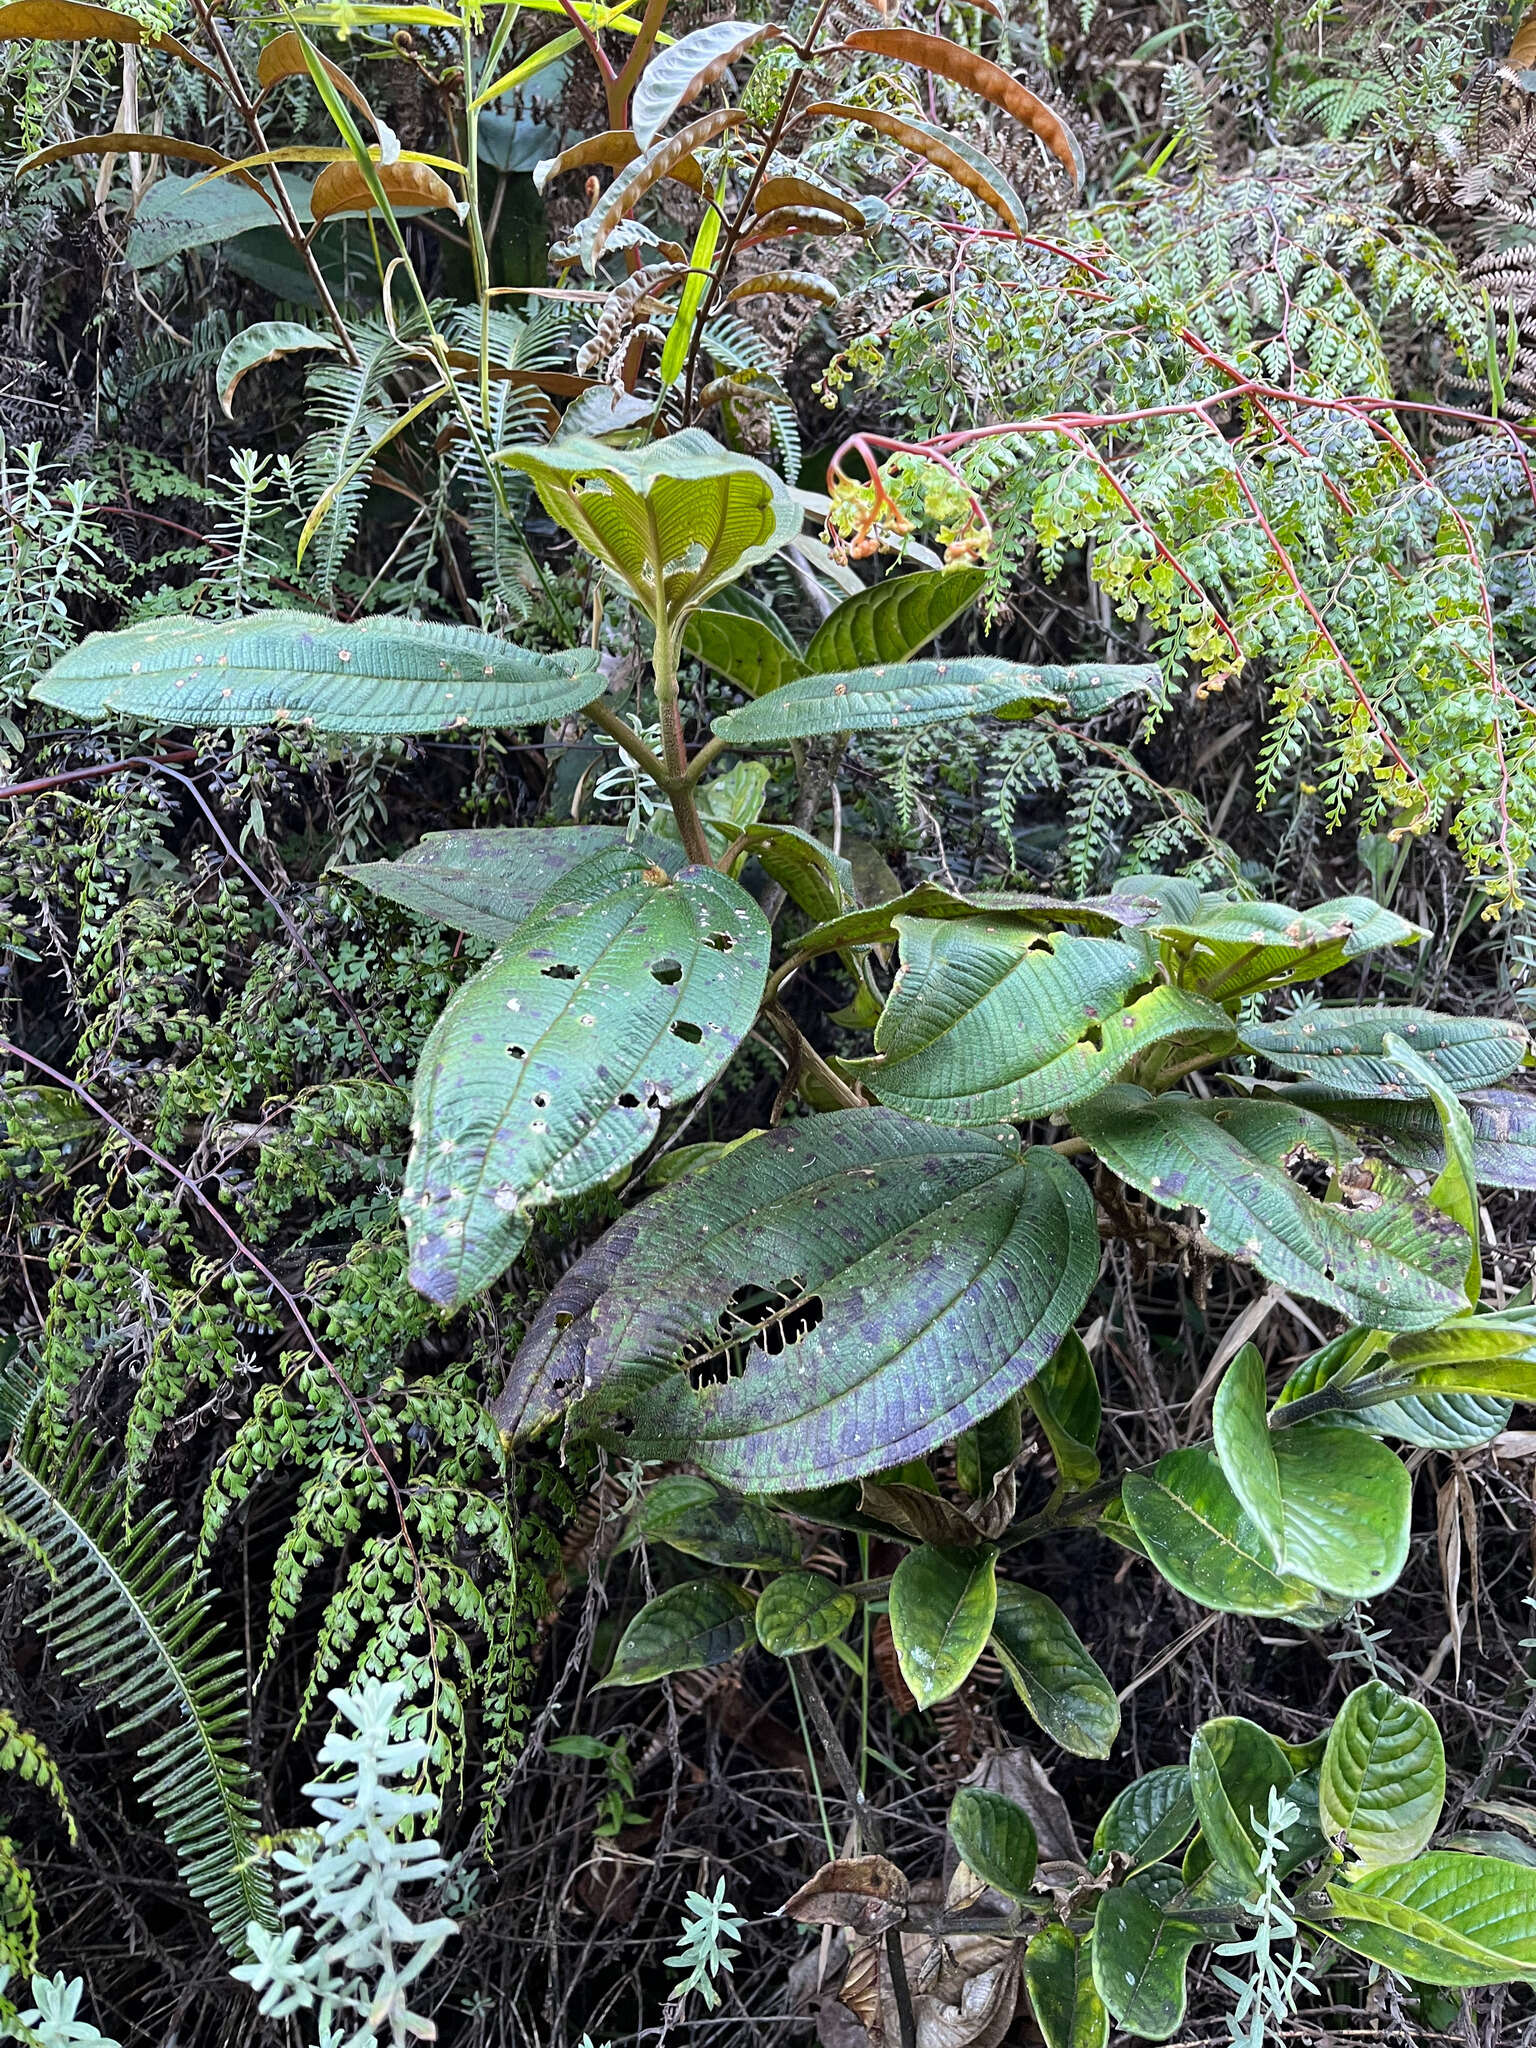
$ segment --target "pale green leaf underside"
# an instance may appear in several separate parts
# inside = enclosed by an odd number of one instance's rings
[[[808,673],[804,661],[762,621],[737,611],[705,607],[694,612],[688,620],[683,639],[684,650],[754,698],[770,692]]]
[[[594,1421],[620,1414],[629,1456],[681,1458],[745,1491],[792,1491],[868,1475],[922,1454],[993,1412],[1049,1359],[1084,1304],[1100,1263],[1091,1196],[1073,1168],[1043,1147],[1022,1155],[1012,1133],[942,1132],[879,1109],[850,1109],[783,1126],[666,1188],[618,1224],[558,1282],[529,1330],[495,1411],[504,1428],[531,1428],[586,1394]],[[758,1290],[762,1310],[740,1307],[745,1291]],[[692,1383],[717,1360],[717,1384]]]
[[[970,658],[951,661],[916,661],[802,676],[713,721],[712,730],[735,747],[769,746],[800,738],[850,732],[900,732],[1019,706],[1034,710],[1060,702],[1049,672],[986,658]]]
[[[670,871],[683,864],[680,846],[645,832],[630,838],[623,827],[584,826],[469,830],[426,834],[410,852],[395,860],[357,864],[336,871],[416,914],[493,941],[504,939],[526,921],[558,878],[595,853],[629,850]]]
[[[1352,959],[1382,946],[1414,943],[1426,936],[1423,930],[1364,897],[1343,897],[1302,912],[1274,903],[1237,902],[1212,893],[1201,897],[1192,916],[1159,922],[1150,928],[1159,940],[1164,963],[1180,982],[1221,1001],[1260,987],[1280,987],[1317,978]]]
[[[1155,1098],[1122,1083],[1076,1108],[1072,1121],[1114,1172],[1165,1207],[1197,1206],[1208,1238],[1224,1255],[1251,1261],[1269,1279],[1329,1304],[1367,1326],[1406,1331],[1430,1326],[1461,1307],[1468,1248],[1463,1232],[1427,1203],[1398,1198],[1359,1208],[1317,1200],[1289,1176],[1283,1162],[1298,1146],[1343,1166],[1349,1151],[1329,1128],[1288,1102],[1198,1101],[1177,1091]]]
[[[345,735],[382,736],[530,726],[578,710],[602,688],[593,654],[584,650],[552,655],[529,653],[467,627],[377,617],[348,624],[303,612],[267,611],[231,621],[155,620],[114,633],[91,635],[61,658],[33,688],[34,699],[77,716],[123,715],[157,723],[216,728],[288,723]]]
[[[771,933],[747,892],[714,871],[690,866],[671,880],[635,853],[596,854],[560,880],[535,916],[519,927],[447,1007],[422,1051],[413,1098],[413,1147],[400,1200],[410,1242],[412,1281],[433,1300],[451,1307],[490,1283],[522,1248],[532,1210],[595,1186],[637,1158],[654,1137],[665,1107],[689,1099],[718,1072],[753,1023],[766,975]]]
[[[1310,1009],[1268,1024],[1243,1027],[1242,1044],[1283,1070],[1326,1086],[1331,1093],[1380,1099],[1423,1098],[1425,1091],[1384,1049],[1387,1035],[1401,1036],[1445,1086],[1457,1093],[1487,1087],[1505,1079],[1519,1067],[1530,1043],[1520,1024],[1497,1017],[1456,1017],[1408,1007]]]

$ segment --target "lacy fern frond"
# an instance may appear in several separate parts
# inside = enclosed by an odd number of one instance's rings
[[[388,377],[404,358],[404,345],[384,327],[360,322],[352,331],[358,362],[328,362],[308,373],[307,390],[316,427],[306,447],[303,467],[305,485],[314,503],[334,492],[309,550],[306,566],[319,592],[328,599],[335,590],[356,534],[370,479],[369,452],[394,423],[398,413],[387,389]]]
[[[34,1443],[26,1433],[12,1442],[0,1470],[0,1506],[48,1560],[51,1590],[32,1620],[46,1637],[57,1663],[113,1716],[115,1737],[136,1739],[142,1761],[138,1776],[193,1896],[207,1909],[222,1943],[244,1954],[247,1923],[273,1924],[273,1907],[266,1873],[254,1860],[256,1812],[246,1773],[244,1700],[234,1653],[227,1648],[166,1506],[134,1516],[124,1481],[108,1472],[106,1456],[80,1432],[57,1463],[33,1462]]]

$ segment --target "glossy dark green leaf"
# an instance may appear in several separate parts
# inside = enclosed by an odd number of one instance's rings
[[[1033,1825],[1022,1807],[1002,1794],[968,1786],[957,1791],[948,1814],[948,1831],[959,1855],[968,1868],[990,1888],[1017,1902],[1029,1897],[1038,1855],[1038,1846]]]
[[[1279,1470],[1268,1422],[1268,1400],[1263,1358],[1252,1343],[1244,1345],[1230,1363],[1218,1388],[1213,1409],[1213,1431],[1216,1451],[1223,1473],[1243,1507],[1264,1538],[1277,1568],[1285,1568],[1285,1522]]]
[[[359,864],[336,870],[372,891],[414,912],[479,937],[500,941],[524,923],[558,879],[596,852],[630,851],[672,873],[685,862],[677,844],[644,832],[631,839],[623,827],[589,827],[468,830],[426,834],[410,852],[395,860]]]
[[[1115,1852],[1128,1858],[1132,1871],[1171,1858],[1186,1840],[1197,1823],[1188,1767],[1181,1764],[1159,1767],[1141,1776],[1116,1797],[1100,1822],[1094,1836],[1095,1864],[1097,1868]]]
[[[992,1636],[994,1649],[1010,1681],[1033,1717],[1051,1738],[1073,1754],[1100,1758],[1109,1756],[1120,1727],[1120,1707],[1114,1691],[1061,1610],[1043,1594],[1009,1581],[999,1582]]]
[[[1017,705],[1038,709],[1060,704],[1043,672],[987,657],[884,665],[801,677],[714,719],[712,730],[736,748],[780,745],[791,739],[849,732],[902,732],[995,712]]]
[[[305,612],[269,611],[229,620],[157,619],[113,633],[91,634],[61,657],[32,689],[34,699],[82,718],[118,714],[150,722],[208,728],[291,723],[340,734],[375,736],[524,727],[574,712],[601,692],[595,657],[584,649],[561,654],[534,654],[467,627],[376,616],[348,624]]]
[[[700,429],[689,428],[638,449],[623,450],[575,435],[542,447],[516,446],[500,449],[496,459],[530,476],[545,510],[617,576],[660,630],[674,631],[717,590],[797,537],[803,524],[803,509],[780,478],[762,462],[727,450]]]
[[[1377,1439],[1338,1430],[1320,1421],[1274,1432],[1273,1439],[1284,1514],[1284,1554],[1288,1567],[1318,1587],[1346,1598],[1371,1598],[1395,1582],[1407,1558],[1412,1487],[1402,1459]]]
[[[808,673],[804,659],[761,620],[732,609],[709,607],[695,611],[689,618],[683,640],[684,650],[753,697],[761,696]]]
[[[1170,918],[1150,926],[1169,972],[1182,984],[1223,1002],[1256,990],[1314,980],[1369,951],[1385,946],[1417,943],[1426,932],[1362,896],[1338,898],[1302,913],[1281,904],[1236,901],[1217,895],[1205,895],[1192,914]]]
[[[800,1546],[789,1523],[764,1503],[742,1499],[688,1475],[673,1475],[654,1484],[647,1497],[638,1523],[645,1536],[695,1558],[718,1565],[737,1568],[779,1568],[799,1561]]]
[[[889,1600],[891,1630],[900,1668],[920,1710],[949,1697],[962,1684],[985,1647],[996,1610],[995,1554],[989,1549],[945,1550],[924,1546],[904,1556],[892,1578]]]
[[[495,1279],[525,1243],[533,1210],[598,1185],[639,1156],[656,1134],[664,1107],[690,1098],[718,1072],[754,1021],[766,976],[771,933],[747,892],[709,868],[686,867],[672,880],[637,854],[599,853],[558,880],[539,907],[449,1003],[423,1049],[413,1096],[413,1145],[401,1197],[415,1286],[443,1306],[454,1306]]]
[[[818,627],[807,648],[804,662],[811,673],[829,673],[905,661],[929,642],[941,629],[970,607],[986,582],[985,570],[963,565],[934,571],[921,571],[893,576],[843,600]]]
[[[1101,1469],[1096,1449],[1102,1418],[1101,1399],[1094,1364],[1080,1337],[1070,1332],[1048,1364],[1027,1387],[1024,1394],[1049,1443],[1063,1484],[1080,1490],[1096,1483]]]
[[[630,1456],[681,1458],[746,1492],[784,1492],[866,1475],[928,1451],[994,1410],[1036,1372],[1074,1322],[1097,1275],[1100,1250],[1090,1194],[1070,1165],[1044,1147],[1021,1153],[1013,1133],[942,1133],[878,1109],[853,1109],[786,1124],[661,1191],[620,1221],[559,1280],[533,1323],[494,1411],[506,1429],[531,1428],[587,1393],[593,1420],[622,1415]]]
[[[611,1669],[601,1685],[635,1685],[680,1672],[709,1668],[729,1660],[753,1639],[755,1597],[734,1581],[712,1578],[673,1586],[649,1602],[629,1624],[620,1640]]]
[[[856,1615],[856,1597],[817,1573],[796,1570],[773,1578],[762,1590],[756,1608],[756,1631],[761,1648],[781,1658],[814,1651],[844,1634]]]
[[[1330,1729],[1319,1780],[1320,1825],[1328,1837],[1341,1837],[1359,1863],[1367,1868],[1406,1863],[1426,1848],[1438,1822],[1444,1801],[1446,1770],[1442,1739],[1434,1720],[1424,1707],[1398,1694],[1381,1680],[1371,1680],[1350,1693]]]
[[[1257,1825],[1268,1821],[1270,1790],[1284,1793],[1296,1774],[1288,1757],[1266,1731],[1244,1717],[1226,1716],[1204,1723],[1190,1742],[1189,1779],[1204,1845],[1213,1859],[1246,1897],[1257,1889],[1260,1846]]]
[[[1341,1944],[1417,1982],[1465,1988],[1514,1981],[1536,1982],[1536,1869],[1502,1859],[1450,1851],[1430,1851],[1409,1862],[1367,1872],[1356,1881],[1328,1887],[1335,1918],[1327,1931]]]
[[[1457,1093],[1488,1087],[1506,1078],[1519,1067],[1529,1044],[1525,1030],[1516,1022],[1492,1016],[1452,1016],[1421,1009],[1380,1005],[1361,1008],[1308,1008],[1270,1023],[1243,1026],[1242,1043],[1282,1070],[1319,1083],[1335,1094],[1383,1099],[1423,1097],[1427,1091],[1423,1083],[1388,1054],[1386,1037],[1401,1036],[1443,1084]]]
[[[1401,1166],[1433,1172],[1445,1164],[1440,1120],[1429,1102],[1348,1097],[1320,1087],[1299,1085],[1285,1091],[1287,1098],[1370,1140]],[[1536,1189],[1536,1096],[1506,1088],[1471,1093],[1462,1099],[1472,1125],[1476,1174],[1480,1185],[1523,1190]]]
[[[779,884],[794,904],[814,920],[826,920],[842,914],[857,901],[852,866],[841,856],[794,826],[768,822],[757,822],[745,828],[744,836],[750,851],[769,878]]]
[[[1263,1536],[1244,1511],[1222,1473],[1214,1452],[1200,1446],[1165,1455],[1152,1475],[1128,1473],[1121,1488],[1127,1515],[1151,1562],[1172,1585],[1202,1605],[1223,1611],[1278,1616],[1305,1610],[1315,1597],[1315,1588],[1295,1574],[1277,1572]]]
[[[1025,1977],[1029,2003],[1047,2048],[1107,2048],[1108,2014],[1092,1980],[1091,1939],[1071,1934],[1063,1925],[1048,1925],[1030,1940],[1025,1953]]]
[[[1203,1213],[1205,1234],[1223,1254],[1251,1262],[1270,1280],[1326,1303],[1366,1326],[1405,1331],[1430,1326],[1459,1308],[1468,1252],[1466,1235],[1432,1205],[1387,1190],[1385,1198],[1363,1206],[1320,1201],[1294,1181],[1285,1164],[1300,1151],[1310,1152],[1336,1170],[1350,1164],[1350,1150],[1329,1127],[1287,1101],[1199,1100],[1176,1091],[1156,1097],[1121,1083],[1076,1108],[1071,1120],[1115,1173],[1166,1207],[1196,1206]]]
[[[1181,1889],[1180,1875],[1165,1865],[1155,1865],[1100,1896],[1095,1913],[1092,1941],[1093,1981],[1114,2022],[1141,2039],[1165,2040],[1176,2031],[1185,2013],[1187,1957],[1203,1937],[1199,1926],[1167,1910]]]
[[[1019,1398],[1013,1397],[993,1414],[960,1435],[955,1444],[957,1484],[972,1500],[983,1500],[989,1495],[997,1477],[1011,1468],[1018,1459],[1022,1446],[1022,1428]]]

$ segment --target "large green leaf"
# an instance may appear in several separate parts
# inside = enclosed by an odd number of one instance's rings
[[[269,611],[231,620],[157,619],[114,633],[92,634],[60,658],[32,690],[34,699],[77,716],[125,715],[159,723],[212,728],[290,723],[343,734],[375,736],[529,726],[575,711],[600,693],[601,679],[590,651],[535,655],[465,627],[391,618],[371,618],[348,624],[305,612]]]
[[[683,649],[753,697],[768,693],[808,673],[803,658],[761,620],[731,608],[705,607],[691,613],[684,632]]]
[[[1073,1754],[1101,1758],[1109,1756],[1120,1727],[1120,1706],[1113,1689],[1061,1610],[1046,1595],[1006,1580],[998,1584],[992,1643],[1003,1668],[1031,1715],[1054,1741]]]
[[[1423,1854],[1410,1862],[1368,1872],[1353,1883],[1329,1886],[1335,1919],[1327,1931],[1342,1945],[1419,1982],[1454,1987],[1472,1987],[1512,1981],[1536,1982],[1536,1869],[1496,1857],[1441,1851]]]
[[[1327,1837],[1341,1836],[1360,1864],[1368,1868],[1406,1863],[1425,1849],[1437,1825],[1444,1800],[1446,1772],[1442,1739],[1432,1716],[1422,1706],[1399,1695],[1381,1680],[1372,1680],[1352,1691],[1331,1727],[1321,1767],[1319,1794],[1320,1822]]]
[[[1093,1981],[1113,2020],[1128,2032],[1142,2039],[1164,2040],[1175,2032],[1183,2017],[1186,1999],[1185,1973],[1188,1954],[1203,1938],[1200,1927],[1168,1910],[1183,1886],[1178,1872],[1157,1864],[1101,1895],[1095,1914],[1092,1941]]]
[[[1368,1136],[1400,1166],[1434,1172],[1444,1165],[1442,1128],[1431,1102],[1381,1098],[1353,1098],[1304,1083],[1284,1090],[1287,1098],[1356,1133]],[[1462,1103],[1472,1123],[1476,1176],[1481,1185],[1523,1190],[1536,1189],[1536,1096],[1511,1089],[1496,1089],[1465,1095]]]
[[[920,661],[801,676],[712,721],[712,731],[737,748],[781,745],[792,739],[850,732],[903,732],[1016,707],[1032,711],[1060,703],[1046,672],[988,658],[969,658],[950,661]]]
[[[1038,1856],[1038,1846],[1033,1825],[1023,1808],[1003,1794],[966,1785],[955,1794],[948,1815],[948,1832],[961,1859],[982,1882],[1007,1898],[1020,1902],[1029,1899]]]
[[[1025,1978],[1030,2006],[1047,2048],[1106,2048],[1109,2017],[1093,1982],[1090,1939],[1074,1935],[1063,1925],[1048,1925],[1029,1941],[1025,1956]]]
[[[1318,978],[1366,952],[1382,946],[1414,943],[1426,936],[1423,930],[1361,896],[1338,898],[1303,913],[1274,903],[1241,902],[1217,895],[1205,895],[1192,915],[1157,922],[1147,928],[1158,941],[1164,965],[1180,983],[1223,1002],[1261,988],[1281,987]]]
[[[1204,1724],[1190,1741],[1189,1778],[1203,1843],[1222,1872],[1245,1898],[1257,1889],[1259,1854],[1257,1825],[1268,1820],[1270,1789],[1284,1792],[1297,1774],[1287,1755],[1265,1730],[1243,1717],[1227,1715]]]
[[[771,933],[747,892],[713,870],[687,866],[673,880],[633,852],[598,853],[559,879],[538,907],[448,1004],[422,1051],[413,1098],[413,1144],[402,1195],[414,1283],[435,1302],[454,1306],[495,1279],[525,1243],[534,1209],[598,1185],[639,1156],[656,1134],[664,1107],[695,1095],[720,1069],[752,1024],[765,981]]]
[[[714,592],[794,539],[803,525],[803,509],[777,474],[755,459],[727,451],[701,430],[690,428],[636,450],[622,450],[574,435],[545,447],[516,446],[500,450],[497,459],[530,476],[545,510],[624,583],[659,630],[670,632]]]
[[[1254,1264],[1270,1280],[1324,1302],[1365,1325],[1402,1331],[1432,1325],[1460,1307],[1468,1250],[1465,1234],[1427,1202],[1384,1198],[1359,1207],[1317,1200],[1292,1178],[1285,1163],[1305,1150],[1336,1170],[1351,1164],[1349,1150],[1330,1127],[1291,1102],[1198,1100],[1176,1091],[1155,1098],[1123,1083],[1078,1106],[1071,1120],[1115,1173],[1166,1207],[1197,1206],[1203,1213],[1205,1234],[1222,1253]]]
[[[1199,1038],[1218,1047],[1232,1043],[1232,1023],[1218,1006],[1164,984],[1130,999],[1146,973],[1135,951],[1116,940],[1040,931],[1002,917],[979,916],[952,921],[896,917],[902,964],[876,1029],[873,1057],[848,1063],[889,1106],[933,1121],[969,1125],[1028,1119],[1072,1106],[1097,1094],[1144,1049],[1178,1038]]]
[[[1026,892],[979,892],[967,897],[939,883],[925,880],[909,890],[826,922],[794,941],[796,950],[808,955],[892,942],[898,937],[898,919],[1008,918],[1043,931],[1073,926],[1101,937],[1135,925],[1156,911],[1155,900],[1127,889],[1103,897],[1066,901]]]
[[[996,1609],[995,1553],[990,1549],[946,1549],[924,1546],[909,1552],[898,1565],[889,1590],[889,1618],[899,1666],[919,1708],[925,1709],[955,1693],[987,1644]]]
[[[1382,1047],[1389,1061],[1432,1100],[1441,1124],[1445,1163],[1429,1193],[1429,1202],[1454,1220],[1467,1236],[1470,1248],[1464,1288],[1469,1302],[1475,1309],[1480,1300],[1482,1285],[1480,1204],[1475,1161],[1475,1141],[1469,1116],[1451,1084],[1418,1049],[1397,1033],[1386,1033]]]
[[[1256,1347],[1246,1343],[1232,1360],[1217,1390],[1213,1412],[1213,1439],[1222,1471],[1245,1510],[1263,1536],[1277,1567],[1285,1568],[1285,1520],[1279,1468],[1267,1419],[1268,1405],[1264,1363]]]
[[[1361,1358],[1360,1331],[1326,1346],[1297,1368],[1283,1386],[1277,1405],[1286,1406],[1320,1389],[1348,1364],[1354,1374],[1352,1397],[1362,1405],[1330,1413],[1332,1425],[1353,1427],[1427,1448],[1461,1451],[1489,1441],[1508,1423],[1510,1401],[1476,1393],[1435,1392],[1395,1398],[1391,1385],[1399,1367],[1412,1371],[1412,1361],[1438,1361],[1452,1374],[1476,1372],[1490,1365],[1502,1371],[1536,1351],[1536,1327],[1525,1310],[1490,1315],[1458,1317],[1430,1332],[1406,1334],[1387,1342],[1368,1336]],[[1532,1388],[1536,1391],[1536,1371],[1528,1367]]]
[[[1294,1574],[1278,1572],[1261,1532],[1244,1511],[1209,1448],[1194,1447],[1165,1455],[1152,1475],[1127,1473],[1121,1490],[1132,1528],[1155,1567],[1178,1590],[1205,1606],[1231,1612],[1277,1616],[1304,1611],[1316,1597],[1314,1587]]]
[[[1492,1016],[1453,1016],[1407,1007],[1376,1006],[1363,1008],[1309,1008],[1271,1023],[1243,1026],[1242,1044],[1285,1071],[1322,1084],[1333,1094],[1387,1099],[1424,1096],[1426,1089],[1385,1050],[1387,1035],[1402,1037],[1442,1083],[1458,1093],[1489,1086],[1504,1079],[1519,1067],[1530,1043],[1524,1028],[1515,1022]]]
[[[1013,1133],[940,1132],[879,1109],[852,1109],[785,1125],[664,1189],[620,1222],[557,1283],[531,1327],[494,1411],[506,1428],[535,1426],[587,1391],[593,1420],[621,1413],[630,1456],[683,1458],[748,1492],[824,1487],[917,1457],[993,1411],[1036,1372],[1076,1319],[1099,1270],[1098,1235],[1088,1188],[1069,1164],[1043,1147],[1022,1153]]]
[[[532,913],[556,881],[594,853],[626,850],[671,871],[684,863],[678,845],[644,832],[631,839],[623,827],[584,827],[469,830],[426,834],[410,852],[395,860],[357,864],[337,871],[374,892],[414,912],[476,936],[498,941],[511,935]]]
[[[1100,1463],[1096,1448],[1102,1422],[1102,1405],[1094,1363],[1080,1337],[1073,1331],[1065,1339],[1055,1355],[1025,1390],[1026,1398],[1049,1443],[1063,1485],[1080,1489],[1093,1485],[1099,1477]]]
[[[768,1653],[783,1658],[815,1650],[843,1635],[854,1618],[858,1606],[854,1596],[815,1572],[794,1570],[771,1579],[758,1598],[755,1620],[759,1643]]]
[[[1132,1871],[1169,1858],[1182,1846],[1196,1825],[1196,1813],[1187,1764],[1161,1766],[1143,1775],[1117,1795],[1100,1822],[1094,1836],[1094,1868],[1100,1868],[1115,1853],[1128,1858]]]
[[[986,581],[986,572],[978,567],[957,566],[890,577],[842,601],[819,626],[806,649],[805,666],[811,672],[822,674],[905,661],[973,603]]]
[[[679,1672],[709,1668],[729,1660],[754,1639],[755,1596],[734,1581],[712,1578],[675,1585],[653,1599],[635,1616],[623,1634],[603,1685],[636,1685]]]

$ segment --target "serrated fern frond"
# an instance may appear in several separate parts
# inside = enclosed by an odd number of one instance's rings
[[[361,322],[353,333],[357,362],[330,362],[310,371],[306,388],[317,429],[305,447],[304,480],[315,504],[330,492],[335,492],[311,544],[307,567],[322,595],[332,594],[355,537],[370,479],[367,455],[395,421],[398,411],[386,388],[386,379],[404,357],[404,346],[384,327]]]
[[[30,1620],[44,1633],[59,1665],[116,1717],[113,1733],[138,1740],[141,1764],[137,1777],[178,1861],[190,1893],[205,1907],[225,1948],[245,1955],[247,1923],[275,1924],[267,1873],[254,1859],[257,1813],[248,1785],[244,1735],[245,1709],[232,1652],[224,1646],[205,1591],[196,1588],[191,1557],[164,1504],[134,1516],[126,1484],[106,1469],[106,1455],[79,1432],[55,1465],[44,1463],[28,1433],[13,1441],[0,1467],[0,1510],[19,1528],[31,1554],[44,1554],[52,1581],[48,1597]]]

